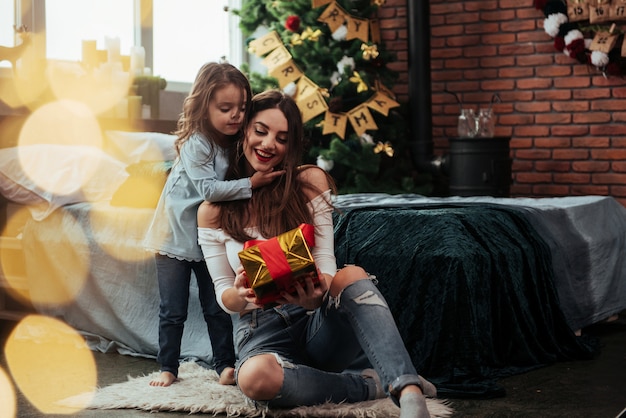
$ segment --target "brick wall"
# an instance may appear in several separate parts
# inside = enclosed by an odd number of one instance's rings
[[[535,9],[533,0],[502,0],[468,1],[430,0],[432,104],[433,136],[436,154],[446,154],[448,145],[447,137],[456,136],[456,124],[459,107],[454,97],[443,90],[455,91],[463,102],[476,108],[489,103],[496,92],[502,102],[493,106],[497,119],[496,135],[511,137],[511,157],[513,161],[512,196],[611,195],[626,206],[626,80],[618,77],[606,78],[594,68],[577,62],[554,49],[552,38],[543,31],[544,12]],[[408,57],[407,0],[387,0],[379,10],[381,32],[386,48],[397,53],[398,61],[389,65],[401,75],[394,90],[400,101],[408,102]]]

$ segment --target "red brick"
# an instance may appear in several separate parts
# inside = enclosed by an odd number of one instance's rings
[[[584,112],[586,113],[581,113],[573,115],[573,123],[579,124],[590,123],[607,123],[611,121],[611,117],[610,113],[604,112]]]
[[[588,173],[601,172],[608,172],[611,165],[608,161],[573,161],[572,164],[572,168],[576,171]]]
[[[555,173],[553,178],[555,183],[576,184],[588,184],[590,180],[591,176],[589,174],[581,173]]]
[[[568,172],[571,170],[571,166],[570,162],[564,161],[554,161],[550,160],[548,161],[537,161],[535,164],[535,169],[539,172]]]
[[[573,160],[583,160],[589,158],[589,151],[582,149],[555,149],[552,154],[554,159]]]

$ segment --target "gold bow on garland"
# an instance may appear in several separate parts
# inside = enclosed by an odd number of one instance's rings
[[[371,46],[364,43],[361,46],[361,51],[363,51],[363,59],[366,60],[375,59],[378,57],[379,53],[376,45],[371,45]]]
[[[377,154],[383,152],[385,152],[389,157],[393,157],[394,153],[394,149],[389,141],[387,141],[383,143],[379,141],[375,146],[373,150],[373,152]]]
[[[357,71],[353,71],[353,76],[349,78],[349,81],[353,83],[357,84],[357,93],[360,93],[368,90],[368,86],[367,85],[363,80],[360,75]]]

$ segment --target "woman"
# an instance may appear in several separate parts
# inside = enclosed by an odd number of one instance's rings
[[[429,417],[424,395],[436,396],[436,388],[416,373],[388,307],[373,278],[360,267],[350,266],[337,270],[334,249],[331,194],[334,190],[332,181],[324,171],[314,166],[300,166],[303,149],[303,126],[299,109],[292,99],[277,91],[269,91],[254,96],[244,124],[244,137],[229,168],[227,178],[247,177],[256,172],[284,170],[284,174],[246,200],[213,203],[203,202],[198,211],[199,241],[215,287],[218,302],[226,312],[240,314],[235,340],[240,354],[236,369],[236,383],[248,398],[271,407],[290,407],[328,402],[358,402],[385,396],[383,388],[401,409],[401,417]],[[251,289],[246,286],[246,277],[238,257],[245,241],[252,239],[267,239],[297,227],[302,223],[314,224],[315,230],[314,260],[321,279],[318,287],[308,278],[304,286],[296,284],[296,295],[282,293],[276,308],[263,310]]]

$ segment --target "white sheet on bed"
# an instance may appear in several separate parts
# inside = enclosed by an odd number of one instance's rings
[[[27,272],[35,305],[41,313],[61,318],[86,336],[92,349],[105,352],[114,350],[126,354],[151,357],[156,356],[159,299],[153,259],[145,256],[141,243],[153,213],[151,209],[114,208],[105,203],[93,204],[76,204],[57,211],[41,222],[30,222],[24,230],[23,239],[27,260]],[[604,319],[626,308],[626,210],[614,198],[593,196],[537,199],[511,199],[484,197],[468,197],[430,198],[414,195],[361,194],[337,196],[336,202],[339,209],[367,206],[409,206],[439,204],[474,204],[487,203],[514,206],[524,211],[551,248],[556,277],[556,285],[565,315],[574,330]],[[210,343],[195,291],[192,289],[189,314],[182,343],[182,356],[210,362]],[[46,296],[63,292],[76,295],[68,304],[46,304]],[[77,278],[84,275],[80,267],[89,264],[86,285],[80,286]],[[128,261],[136,256],[140,261]]]

